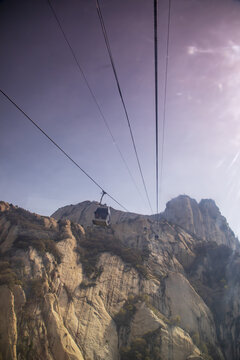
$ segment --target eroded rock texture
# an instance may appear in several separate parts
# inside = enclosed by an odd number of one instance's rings
[[[168,203],[165,213],[161,214],[160,219],[113,211],[113,225],[108,229],[90,226],[97,204],[88,202],[59,209],[54,215],[56,219],[37,215],[6,203],[0,202],[0,359],[33,360],[73,359],[96,360],[156,359],[181,360],[198,360],[203,359],[238,360],[240,335],[240,283],[239,279],[240,259],[238,242],[214,203],[207,199],[198,204],[188,197],[180,197]]]

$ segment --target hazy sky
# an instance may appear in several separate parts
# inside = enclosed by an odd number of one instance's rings
[[[51,0],[71,44],[93,90],[117,142],[125,157],[142,194],[140,197],[117,151],[50,10],[46,0],[2,0],[0,6],[0,87],[91,175],[107,191],[131,211],[148,214],[150,210],[146,200],[129,133],[102,35],[94,0]],[[160,207],[162,211],[167,201],[180,194],[187,194],[196,199],[213,198],[235,232],[240,235],[239,211],[240,207],[240,12],[240,2],[232,0],[172,0],[164,159]],[[85,200],[99,200],[101,191],[76,168],[2,96],[0,97],[0,198],[41,214],[49,215],[60,206]],[[155,210],[155,142],[153,36],[153,0],[100,0],[121,86],[130,117],[137,147],[152,206]],[[166,56],[167,17],[168,1],[164,0],[159,3],[159,70],[160,140],[162,128],[164,73]],[[111,200],[105,198],[109,205],[118,208]]]

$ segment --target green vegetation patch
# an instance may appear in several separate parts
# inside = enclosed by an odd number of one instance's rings
[[[7,261],[0,261],[0,285],[6,285],[10,288],[11,288],[16,284],[21,284],[20,280],[18,279],[16,274],[11,267],[10,263]]]
[[[41,216],[30,212],[26,210],[19,207],[15,207],[10,209],[10,211],[6,212],[5,215],[8,221],[10,221],[12,225],[17,225],[24,229],[30,229],[41,230],[43,229],[44,221],[44,217]]]
[[[62,256],[60,252],[57,247],[56,242],[50,239],[34,239],[28,235],[21,235],[17,237],[17,238],[14,242],[14,247],[18,249],[21,249],[26,250],[31,246],[36,249],[39,254],[43,255],[47,252],[51,253],[59,264],[61,261]]]
[[[223,299],[228,291],[227,272],[227,268],[229,261],[229,259],[233,252],[227,245],[219,245],[215,242],[201,242],[196,245],[194,250],[196,257],[192,265],[187,270],[188,278],[196,291],[203,299],[209,307],[213,313],[217,325],[224,320],[225,310],[224,312],[225,304]],[[201,277],[199,279],[198,270],[204,263],[204,268],[201,273]]]
[[[156,330],[151,332],[147,333],[141,337],[135,339],[131,342],[130,346],[121,348],[120,351],[121,360],[137,360],[135,359],[142,360],[163,360],[161,356],[161,335],[159,331],[159,329]]]
[[[91,276],[91,278],[97,278],[100,274],[101,270],[97,269],[96,266],[98,260],[101,253],[108,252],[118,256],[124,261],[122,262],[129,264],[137,270],[139,274],[145,278],[148,278],[148,271],[145,265],[144,266],[144,261],[148,259],[149,255],[149,249],[140,250],[135,248],[131,248],[127,247],[108,230],[104,231],[104,229],[94,232],[88,231],[85,238],[83,238],[79,235],[79,231],[76,225],[72,223],[71,226],[72,232],[77,240],[77,246],[76,250],[80,257],[80,260],[83,266],[83,270],[87,276]]]
[[[159,323],[159,326],[156,330],[147,332],[141,337],[134,339],[129,346],[122,346],[120,350],[120,354],[121,360],[164,360],[161,356],[161,329],[162,327]],[[151,304],[150,304],[148,295],[142,294],[143,295],[136,296],[130,295],[125,303],[118,313],[113,317],[114,321],[116,322],[118,331],[119,331],[120,327],[129,327],[134,315],[137,310],[137,303],[144,302],[148,308],[152,310],[157,316],[170,326],[178,326],[181,320],[179,315],[168,319],[162,314]],[[204,357],[205,356],[209,356],[211,355],[205,353]],[[206,357],[206,360],[211,360],[211,358]]]
[[[205,340],[201,338],[200,334],[197,332],[192,332],[194,333],[190,333],[190,335],[194,343],[200,350],[202,354],[200,355],[202,356],[204,360],[208,360],[219,359],[219,354],[217,349],[214,345],[207,342],[205,342]]]
[[[28,301],[37,300],[38,300],[44,297],[45,292],[44,289],[44,282],[43,278],[39,278],[41,277],[33,279],[32,279],[27,282],[27,290],[26,288],[27,299]]]
[[[204,283],[211,288],[216,285],[222,287],[222,279],[225,279],[226,275],[226,269],[228,262],[229,258],[232,254],[232,250],[228,246],[224,245],[219,245],[215,242],[201,242],[196,245],[194,249],[196,256],[195,260],[192,264],[187,270],[187,271],[190,276],[194,274],[197,270],[199,266],[205,262],[210,265],[203,274],[204,277],[203,280]]]
[[[118,329],[122,326],[128,327],[133,317],[136,312],[136,305],[138,302],[142,302],[146,301],[147,296],[145,295],[133,296],[135,295],[129,295],[128,299],[126,301],[123,306],[120,310],[113,318],[116,324]]]

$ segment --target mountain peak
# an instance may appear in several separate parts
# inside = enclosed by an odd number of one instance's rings
[[[219,244],[223,244],[235,249],[238,243],[238,242],[234,234],[230,228],[225,218],[221,213],[214,200],[210,199],[202,199],[199,203],[194,199],[186,195],[181,195],[167,202],[165,211],[161,214],[161,218],[165,219],[180,226],[189,232],[206,241],[214,241]]]

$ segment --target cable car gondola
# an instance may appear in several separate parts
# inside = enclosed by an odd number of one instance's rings
[[[100,225],[98,226],[108,227],[110,224],[111,216],[110,212],[110,208],[106,205],[104,205],[101,203],[104,195],[107,193],[103,191],[102,194],[99,205],[94,213],[94,217],[93,221],[92,221],[94,225]]]

